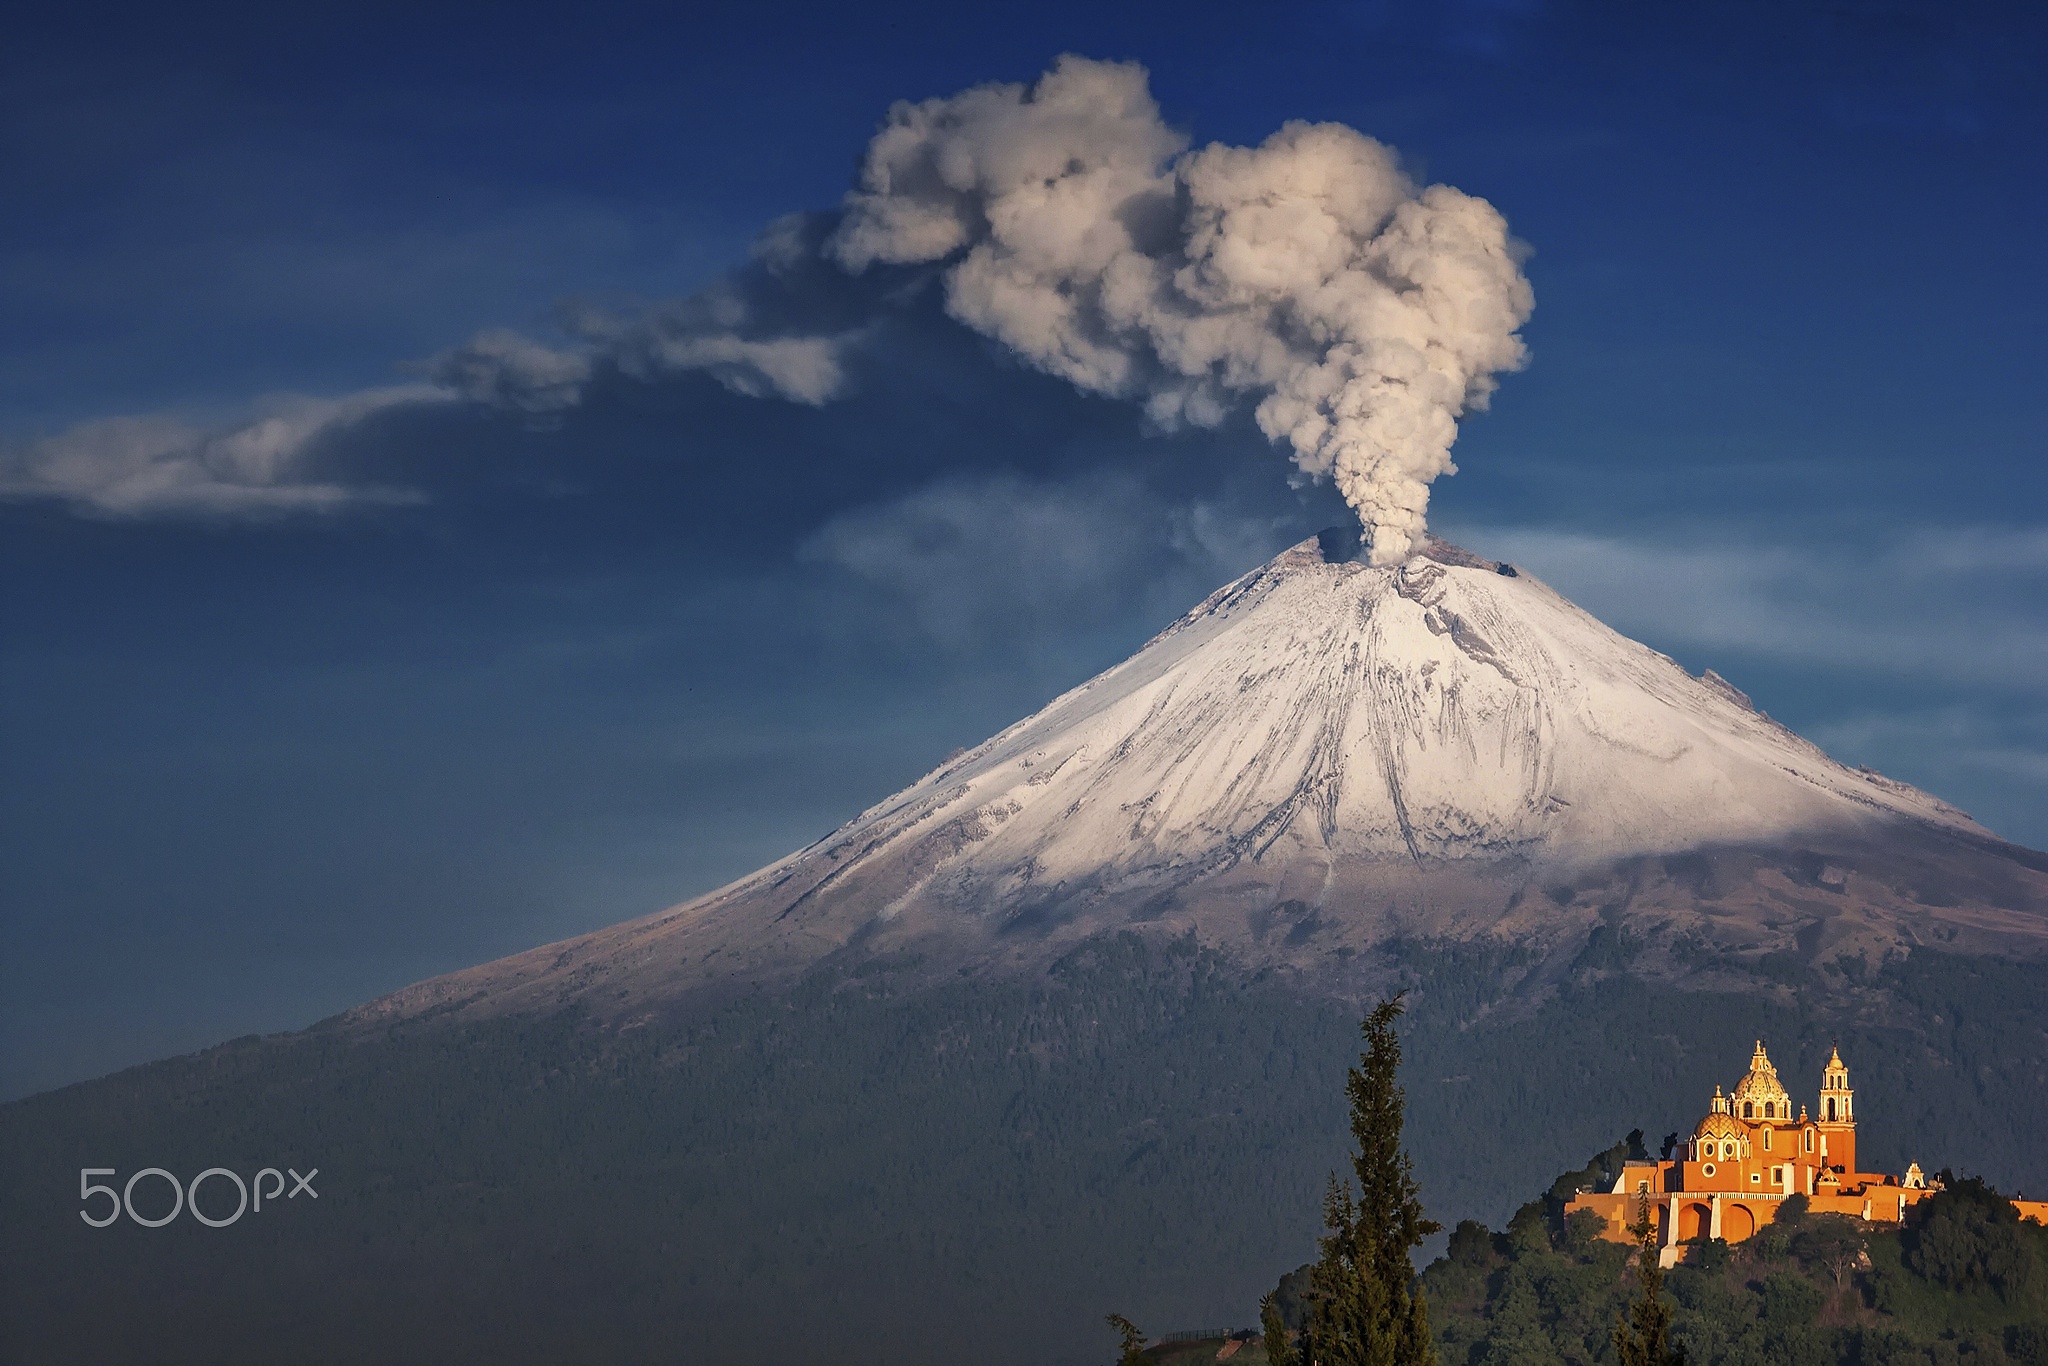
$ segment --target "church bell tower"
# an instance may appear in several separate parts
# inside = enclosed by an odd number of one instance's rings
[[[1824,1069],[1820,1092],[1817,1118],[1827,1166],[1841,1168],[1846,1172],[1855,1172],[1855,1145],[1854,1092],[1850,1085],[1847,1070],[1836,1047]]]

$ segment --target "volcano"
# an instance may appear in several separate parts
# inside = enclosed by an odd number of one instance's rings
[[[2048,1167],[2048,862],[1920,790],[1831,760],[1711,672],[1699,676],[1605,627],[1528,573],[1437,541],[1397,568],[1361,564],[1352,535],[1308,539],[1213,594],[1123,662],[765,870],[664,912],[412,986],[298,1033],[249,1039],[0,1107],[0,1323],[8,1359],[121,1361],[670,1362],[1082,1363],[1107,1351],[1101,1316],[1116,1309],[1155,1329],[1254,1320],[1259,1296],[1313,1252],[1324,1180],[1347,1153],[1343,1081],[1364,1004],[1403,991],[1410,1153],[1432,1218],[1493,1220],[1645,1119],[1684,1131],[1726,1059],[1767,1038],[1787,1077],[1815,1076],[1837,1046],[1858,1078],[1859,1164],[1881,1172],[1939,1154],[2001,1183],[2037,1186]],[[83,1227],[68,1174],[85,1163],[182,1173],[319,1168],[321,1197],[227,1230]]]
[[[1217,591],[1122,662],[789,857],[708,896],[644,919],[414,987],[362,1009],[361,1019],[431,1010],[551,1008],[576,999],[613,1018],[659,1008],[706,986],[776,980],[822,963],[910,953],[944,971],[1039,970],[1079,943],[1117,929],[1189,935],[1253,970],[1282,967],[1342,996],[1361,952],[1395,937],[1501,938],[1561,947],[1616,919],[1654,931],[1653,957],[1705,943],[1740,954],[1884,955],[1926,945],[2031,956],[2048,952],[2048,858],[2005,843],[1940,799],[1866,769],[1848,769],[1765,714],[1714,672],[1693,677],[1668,657],[1615,633],[1529,573],[1430,537],[1422,554],[1392,569],[1360,563],[1356,535],[1332,529]]]

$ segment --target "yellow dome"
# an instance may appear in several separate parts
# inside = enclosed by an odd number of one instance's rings
[[[1694,1136],[1696,1141],[1727,1139],[1741,1139],[1746,1135],[1743,1127],[1727,1114],[1717,1112],[1708,1114],[1697,1126]]]
[[[1780,1082],[1774,1066],[1769,1059],[1762,1043],[1757,1041],[1750,1070],[1734,1088],[1731,1108],[1740,1115],[1745,1102],[1753,1103],[1757,1107],[1754,1113],[1743,1118],[1761,1118],[1765,1116],[1764,1103],[1771,1103],[1770,1118],[1790,1119],[1790,1095]]]

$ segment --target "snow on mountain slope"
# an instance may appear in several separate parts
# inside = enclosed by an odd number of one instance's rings
[[[953,821],[965,856],[933,866],[929,888],[977,901],[1071,878],[1139,879],[1287,853],[1290,858],[1452,860],[1516,855],[1574,860],[1680,849],[1899,816],[1984,835],[1967,816],[1912,788],[1844,767],[1762,714],[1718,678],[1694,679],[1667,658],[1613,632],[1527,573],[1509,572],[1445,545],[1394,570],[1327,560],[1312,540],[1213,595],[1132,657],[837,831],[821,848],[862,847],[849,871],[917,825]]]
[[[1325,532],[1221,589],[1126,660],[776,865],[679,909],[403,992],[390,1009],[513,985],[578,994],[603,982],[626,1000],[798,966],[835,952],[909,946],[947,958],[1027,960],[1117,924],[1157,922],[1256,957],[1296,962],[1393,933],[1565,933],[1589,920],[1558,883],[1598,889],[1606,902],[1732,940],[1768,931],[1804,946],[1918,942],[1932,901],[1946,934],[2035,942],[2048,930],[2048,866],[2002,844],[1962,813],[1909,786],[1841,765],[1767,717],[1713,673],[1695,679],[1669,659],[1610,630],[1534,577],[1435,540],[1404,566],[1377,569],[1355,561],[1343,533]],[[1779,851],[1715,873],[1640,871],[1643,859],[1703,850]]]

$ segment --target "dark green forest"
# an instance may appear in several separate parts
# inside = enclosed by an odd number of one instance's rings
[[[1314,1243],[1322,1184],[1346,1151],[1342,1079],[1357,1044],[1354,1007],[1305,995],[1287,978],[1248,976],[1192,942],[1094,940],[1041,978],[928,982],[908,963],[876,962],[735,1002],[695,1021],[611,1032],[571,1015],[325,1027],[231,1044],[0,1107],[0,1351],[8,1362],[491,1361],[1081,1362],[1099,1357],[1101,1313],[1118,1307],[1152,1328],[1254,1315],[1260,1294]],[[2032,968],[1922,953],[1876,966],[1764,964],[1723,992],[1678,993],[1631,977],[1627,941],[1597,936],[1575,959],[1543,965],[1514,947],[1402,943],[1360,970],[1405,986],[1410,1148],[1432,1216],[1504,1221],[1522,1193],[1623,1127],[1689,1127],[1714,1083],[1732,1081],[1760,1034],[1797,1090],[1838,1037],[1857,1079],[1870,1161],[1967,1166],[2008,1185],[2047,1169],[2048,1006]],[[79,1168],[255,1169],[319,1166],[319,1198],[275,1206],[228,1227],[88,1228],[79,1220]],[[1489,1246],[1482,1281],[1511,1268],[1511,1241]],[[1606,1252],[1551,1248],[1560,1268]]]
[[[1700,1243],[1666,1276],[1663,1298],[1673,1311],[1673,1338],[1699,1366],[2048,1366],[2048,1227],[2020,1220],[2006,1197],[1980,1180],[1944,1174],[1946,1188],[1915,1209],[1904,1226],[1873,1226],[1845,1216],[1811,1213],[1800,1196],[1789,1200],[1779,1220],[1745,1243]],[[1587,1210],[1566,1216],[1566,1202],[1580,1188],[1609,1186],[1626,1158],[1642,1155],[1639,1133],[1556,1179],[1545,1194],[1521,1206],[1498,1233],[1471,1219],[1458,1224],[1444,1253],[1417,1280],[1429,1307],[1440,1366],[1614,1366],[1614,1329],[1640,1293],[1633,1246],[1603,1239],[1604,1220]],[[1274,1297],[1289,1327],[1301,1324],[1307,1266],[1283,1277]],[[1155,1360],[1193,1363],[1200,1344],[1170,1344],[1154,1350]],[[1266,1355],[1254,1339],[1233,1357],[1244,1366],[1264,1366]]]
[[[1812,1214],[1793,1196],[1780,1220],[1741,1244],[1706,1243],[1668,1273],[1665,1293],[1674,1307],[1674,1338],[1700,1366],[1957,1366],[2048,1366],[2048,1228],[2020,1220],[2007,1198],[1975,1179],[1953,1179],[1901,1228],[1874,1227],[1843,1215]],[[1634,1248],[1600,1239],[1602,1220],[1588,1210],[1564,1217],[1567,1193],[1625,1155],[1625,1146],[1560,1181],[1545,1198],[1525,1205],[1498,1235],[1473,1222],[1459,1224],[1447,1252],[1420,1278],[1432,1310],[1442,1366],[1519,1366],[1538,1363],[1613,1363],[1613,1326],[1638,1289],[1627,1263]]]

